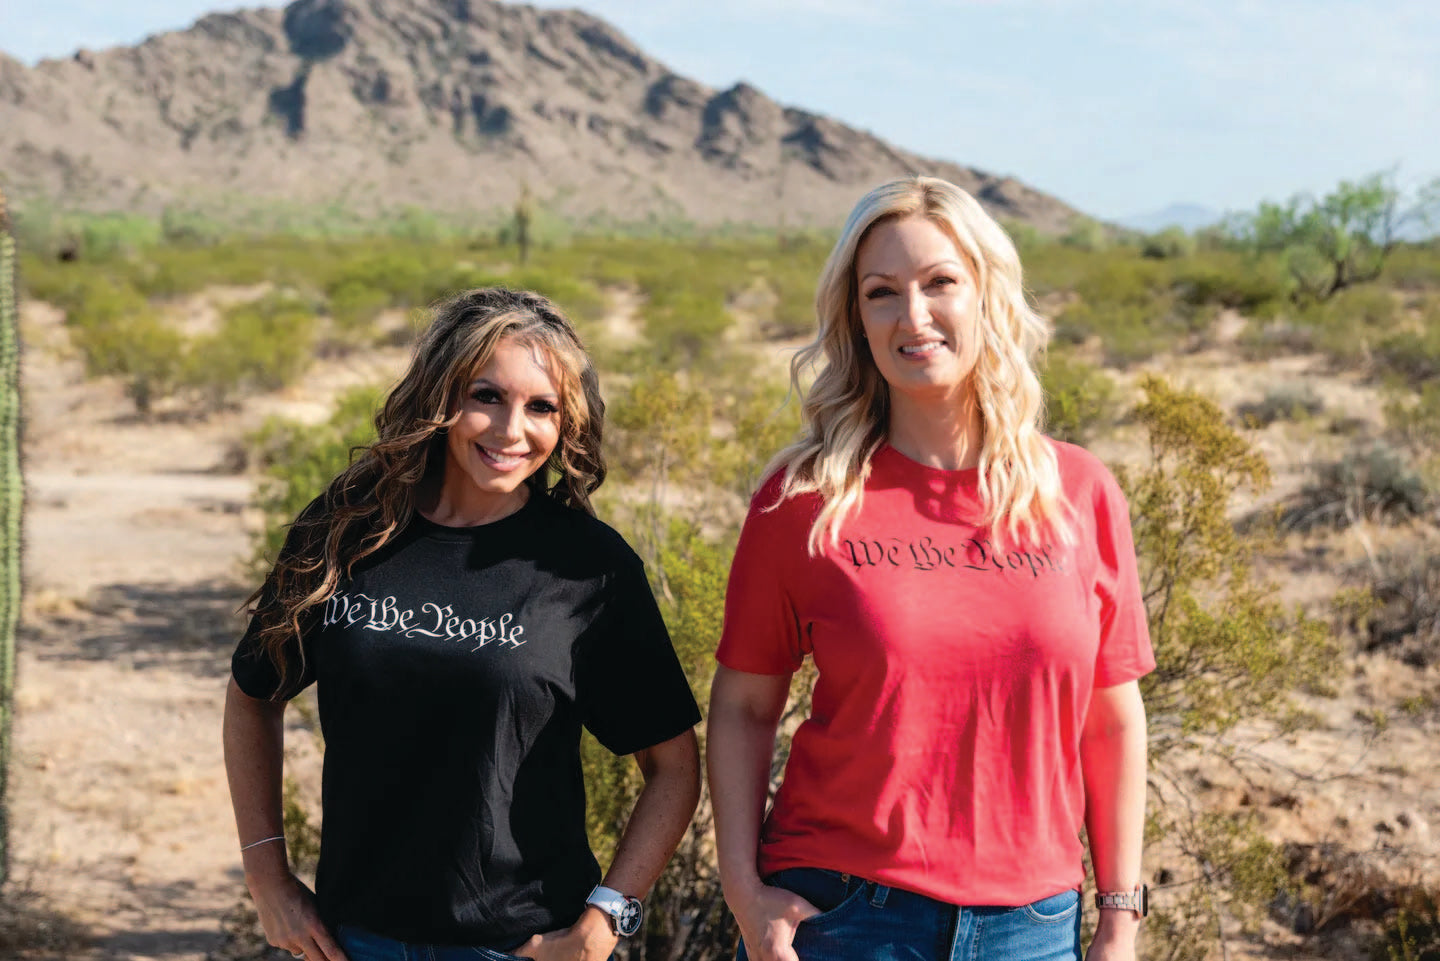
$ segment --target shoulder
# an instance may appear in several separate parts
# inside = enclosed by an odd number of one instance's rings
[[[807,531],[823,507],[823,500],[820,494],[814,490],[786,494],[783,470],[778,470],[765,478],[752,496],[745,527],[760,527],[770,530],[797,528]]]
[[[621,534],[605,522],[583,510],[564,505],[547,496],[541,496],[536,517],[543,529],[541,533],[557,553],[577,552],[610,569],[626,565],[642,565],[641,559]]]
[[[1047,437],[1046,439],[1055,455],[1061,483],[1066,495],[1073,501],[1101,498],[1123,497],[1119,484],[1110,468],[1095,454],[1077,445]]]

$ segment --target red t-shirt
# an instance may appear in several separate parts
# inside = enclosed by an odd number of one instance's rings
[[[977,470],[946,471],[925,467],[886,445],[874,455],[861,509],[844,523],[840,544],[809,557],[806,541],[821,500],[813,494],[787,499],[777,508],[779,477],[767,482],[753,499],[730,574],[718,661],[730,669],[759,674],[790,674],[811,654],[818,669],[811,714],[795,732],[784,778],[762,832],[759,866],[762,875],[796,866],[832,868],[959,905],[1022,905],[1081,885],[1084,796],[1078,745],[1092,690],[1133,680],[1154,669],[1126,502],[1113,477],[1094,456],[1075,446],[1054,442],[1063,489],[1075,512],[1075,542],[1001,547],[974,521],[981,516]]]

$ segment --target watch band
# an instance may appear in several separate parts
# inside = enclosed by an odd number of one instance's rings
[[[1101,910],[1121,910],[1133,912],[1137,917],[1142,918],[1148,916],[1148,886],[1140,883],[1134,890],[1125,892],[1096,892],[1095,897],[1096,907]]]
[[[639,899],[628,896],[614,889],[597,885],[586,899],[586,904],[594,906],[607,916],[613,933],[620,937],[628,937],[638,932],[643,920],[643,904]]]

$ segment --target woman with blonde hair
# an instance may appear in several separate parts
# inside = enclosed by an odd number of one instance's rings
[[[1154,667],[1125,499],[1109,472],[1092,455],[1042,434],[1043,398],[1034,363],[1047,338],[1047,324],[1026,305],[1015,246],[972,197],[945,181],[917,176],[884,184],[859,200],[828,259],[817,291],[818,337],[792,364],[793,382],[812,363],[819,371],[805,398],[803,437],[776,456],[750,508],[731,571],[708,724],[708,757],[724,890],[742,932],[741,956],[763,961],[826,959],[1078,959],[1083,855],[1079,834],[1086,829],[1102,907],[1090,961],[1132,961],[1145,894],[1140,875],[1146,760],[1145,716],[1136,680]],[[776,731],[792,678],[808,654],[818,669],[810,716],[795,730],[785,773],[768,815],[763,816]]]
[[[700,718],[638,558],[615,532],[594,517],[589,498],[606,476],[600,446],[604,410],[594,369],[569,321],[552,303],[533,293],[483,288],[440,304],[405,373],[376,416],[377,439],[295,521],[276,565],[255,595],[251,624],[235,653],[225,712],[225,755],[246,877],[269,942],[309,961],[444,961],[461,958],[603,959],[641,924],[640,902],[677,846],[698,801],[699,765],[693,726]],[[282,827],[283,715],[287,701],[315,681],[325,745],[321,850],[314,894],[289,870]],[[614,753],[634,755],[646,781],[604,880],[587,841],[579,745],[583,725]]]

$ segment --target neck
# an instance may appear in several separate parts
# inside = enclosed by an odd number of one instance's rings
[[[527,484],[523,484],[513,492],[493,494],[472,489],[457,492],[449,485],[442,486],[432,504],[420,505],[419,512],[428,520],[439,525],[451,527],[472,527],[493,523],[517,512],[526,504],[530,496],[530,489]]]
[[[984,425],[974,392],[967,390],[962,398],[946,397],[930,399],[892,393],[888,429],[888,442],[898,451],[916,462],[941,470],[962,470],[978,466],[984,435]]]

